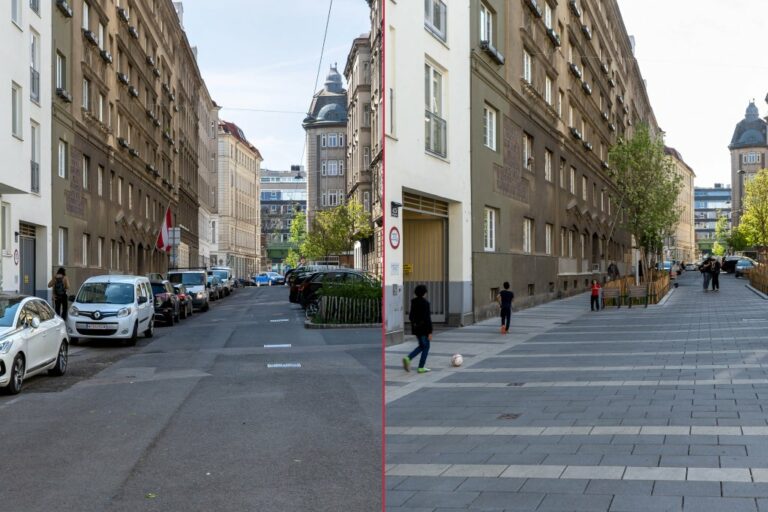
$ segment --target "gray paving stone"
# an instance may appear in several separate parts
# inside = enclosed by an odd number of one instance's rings
[[[541,493],[503,492],[498,492],[488,491],[486,492],[481,492],[479,497],[472,503],[472,510],[479,508],[482,509],[511,511],[535,511],[546,495]]]
[[[594,495],[562,494],[547,494],[536,512],[596,512],[608,510],[613,496],[605,495]]]
[[[582,494],[586,488],[589,480],[575,479],[532,479],[527,480],[520,490],[522,492],[543,493],[547,494],[552,493],[577,494]]]
[[[467,479],[462,477],[406,477],[393,489],[400,491],[450,491],[455,490]]]
[[[393,506],[400,506],[404,504],[408,499],[412,497],[415,493],[414,491],[405,491],[391,490],[386,492],[386,502],[388,507]]]
[[[663,455],[661,458],[660,465],[664,467],[695,467],[714,468],[719,467],[719,458],[716,456],[681,456]]]
[[[745,497],[768,498],[768,483],[727,482],[723,482],[722,487],[722,495],[728,497]]]
[[[683,510],[683,498],[676,496],[649,496],[627,495],[618,495],[613,498],[610,508],[610,512],[678,512]]]
[[[624,480],[590,480],[584,494],[626,495],[651,495],[654,482],[637,480],[632,481]]]
[[[455,507],[465,507],[474,501],[479,496],[479,492],[456,491],[452,492],[446,491],[423,491],[415,492],[407,491],[413,494],[402,504],[407,507]],[[389,495],[387,495],[387,502],[389,502]]]
[[[653,488],[653,495],[676,496],[694,496],[717,497],[721,496],[721,487],[719,482],[704,482],[682,481],[656,481]]]
[[[757,512],[757,507],[755,499],[749,498],[734,498],[690,497],[684,497],[685,512]]]
[[[492,478],[470,477],[465,479],[463,483],[456,489],[460,491],[495,491],[508,493],[517,492],[523,486],[527,479],[523,478]]]

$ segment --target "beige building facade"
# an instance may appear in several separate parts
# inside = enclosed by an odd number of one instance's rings
[[[742,206],[745,190],[745,184],[751,179],[762,169],[768,167],[768,123],[760,117],[758,108],[752,100],[746,109],[745,116],[735,127],[731,142],[728,147],[731,157],[732,210],[732,226],[738,226],[742,211]]]
[[[674,163],[676,172],[682,182],[676,205],[679,212],[679,217],[674,234],[667,238],[664,245],[664,259],[686,262],[693,262],[698,258],[695,236],[694,205],[694,180],[696,176],[693,170],[683,159],[682,155],[672,147],[665,147],[665,152]]]

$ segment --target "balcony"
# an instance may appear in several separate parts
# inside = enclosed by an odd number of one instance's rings
[[[148,55],[147,54],[146,59],[147,64],[153,67],[155,66],[155,61],[153,56],[152,55]]]
[[[601,117],[606,121],[609,121],[609,113],[606,111],[605,111],[601,113]]]
[[[561,45],[561,40],[559,34],[552,28],[548,28],[546,32],[549,38],[556,47],[560,47]]]
[[[572,135],[576,140],[580,140],[582,139],[582,135],[580,131],[576,128],[571,126],[570,131]]]
[[[129,150],[129,154],[134,157],[139,157],[139,153],[138,150],[134,149],[135,148],[130,148]]]
[[[134,26],[130,26],[128,30],[129,34],[135,39],[139,39],[139,34],[137,28]]]
[[[117,140],[119,145],[124,148],[129,148],[129,144],[125,138],[121,137],[120,136]]]
[[[135,98],[138,98],[139,94],[139,92],[137,88],[133,86],[129,86],[128,90],[130,95]]]
[[[31,100],[39,103],[40,99],[40,72],[33,68],[30,68],[30,96]]]
[[[607,170],[610,168],[608,162],[604,160],[602,162],[601,160],[601,165],[602,169]]]
[[[607,75],[609,74],[609,68],[607,65],[607,64],[601,62],[600,68],[603,73]]]
[[[526,5],[528,6],[534,16],[538,18],[542,18],[543,14],[541,9],[538,4],[537,0],[525,0]]]
[[[503,65],[505,61],[504,57],[499,50],[497,50],[489,41],[485,40],[480,42],[480,48],[495,61],[498,65]]]
[[[55,4],[64,17],[70,18],[73,17],[73,11],[71,7],[66,0],[57,0]]]
[[[425,110],[425,150],[430,153],[443,157],[447,157],[447,121],[428,110]]]
[[[579,79],[583,78],[582,77],[582,72],[578,65],[574,63],[569,63],[569,69],[574,76]]]
[[[616,98],[619,103],[623,105],[624,103],[624,99],[623,95],[617,95],[617,98]]]
[[[616,130],[616,125],[614,123],[610,123],[608,127],[611,132],[615,132]]]
[[[31,160],[31,192],[36,193],[40,193],[40,164]]]
[[[609,84],[611,88],[615,88],[616,86],[616,81],[612,78],[611,77],[608,81]]]
[[[588,151],[593,151],[593,146],[590,142],[584,141],[583,144],[585,150]]]
[[[155,76],[155,77],[159,78],[161,74],[159,69],[156,67],[155,66],[152,70],[152,71]]]

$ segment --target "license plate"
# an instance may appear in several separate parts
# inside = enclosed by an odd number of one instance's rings
[[[84,324],[86,329],[95,330],[109,330],[114,329],[116,328],[114,324],[99,324],[87,323],[89,324]]]

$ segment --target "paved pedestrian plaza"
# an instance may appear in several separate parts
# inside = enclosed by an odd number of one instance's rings
[[[510,334],[499,334],[498,319],[436,334],[427,365],[434,370],[428,374],[404,373],[400,361],[416,341],[387,348],[387,411],[386,450],[387,510],[408,512],[491,511],[768,511],[768,302],[747,288],[745,280],[722,275],[720,292],[703,293],[698,273],[688,272],[661,305],[590,312],[587,294],[513,313]],[[459,368],[449,367],[450,355],[463,353],[465,364]]]

